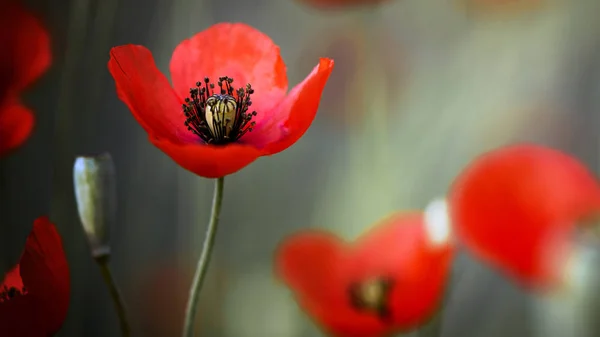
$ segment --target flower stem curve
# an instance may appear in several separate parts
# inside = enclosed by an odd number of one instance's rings
[[[185,317],[182,337],[194,337],[194,322],[197,312],[200,292],[207,272],[215,240],[219,219],[223,197],[224,177],[221,177],[216,180],[215,185],[212,203],[212,208],[209,223],[206,232],[201,254],[198,261],[195,273],[190,290],[188,301],[185,313]]]
[[[121,334],[124,337],[131,337],[131,330],[129,322],[127,318],[125,306],[124,301],[117,286],[108,263],[109,261],[109,255],[101,255],[95,258],[95,259],[100,268],[101,273],[104,281],[107,286],[119,319]]]

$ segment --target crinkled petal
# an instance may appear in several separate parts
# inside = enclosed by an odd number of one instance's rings
[[[147,48],[137,45],[123,45],[111,49],[108,65],[109,70],[115,81],[118,96],[129,108],[134,117],[151,136],[167,139],[174,143],[191,142],[197,140],[184,124],[185,118],[182,109],[182,100],[178,98],[167,79],[156,67],[152,54]]]
[[[4,155],[24,143],[30,135],[34,125],[34,117],[32,112],[26,107],[22,105],[15,99],[7,99],[4,105],[0,107],[0,156]]]
[[[48,69],[51,63],[51,54],[49,34],[38,19],[30,12],[23,7],[20,1],[0,1],[0,48],[1,52],[0,57],[0,98],[8,91],[20,91],[37,79]]]
[[[256,110],[259,114],[252,119],[258,124],[264,119],[269,119],[272,108],[283,99],[288,87],[286,67],[280,55],[279,47],[265,34],[254,28],[242,23],[219,23],[181,42],[174,51],[170,65],[171,76],[175,90],[180,97],[188,97],[190,88],[195,86],[196,82],[208,77],[217,85],[218,78],[226,76],[234,78],[234,88],[245,87],[249,82],[256,92],[251,96],[252,102],[251,110]]]
[[[270,154],[274,154],[282,151],[294,144],[297,140],[301,138],[311,125],[316,115],[323,90],[334,66],[334,61],[326,58],[321,58],[319,63],[307,77],[304,81],[295,86],[281,103],[271,114],[271,118],[263,123],[258,125],[253,131],[245,135],[241,140],[245,143],[251,143],[258,147],[263,148]]]
[[[200,176],[208,178],[216,178],[235,173],[251,163],[264,154],[264,152],[249,145],[238,144],[234,143],[222,146],[216,146],[201,144],[179,144],[173,143],[165,139],[151,138],[151,141],[166,154],[182,167]]]
[[[28,296],[34,297],[37,315],[35,323],[44,328],[48,335],[52,335],[58,331],[66,318],[70,297],[70,277],[68,265],[60,236],[54,226],[47,217],[41,217],[34,221],[33,228],[27,239],[25,247],[20,264],[22,281],[29,292]]]

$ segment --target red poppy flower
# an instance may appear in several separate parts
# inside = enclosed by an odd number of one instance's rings
[[[268,36],[255,29],[244,24],[220,23],[180,43],[174,51],[170,65],[173,88],[156,67],[151,52],[142,46],[128,45],[112,48],[108,67],[116,83],[118,95],[128,106],[134,116],[148,133],[152,142],[181,166],[201,176],[212,178],[224,176],[236,172],[261,156],[271,155],[284,150],[296,142],[306,131],[315,117],[322,91],[333,68],[333,60],[323,58],[306,79],[295,87],[286,95],[288,87],[285,65],[279,53],[279,49]]]
[[[434,312],[441,298],[449,272],[453,250],[448,240],[442,241],[433,238],[425,225],[423,213],[396,214],[383,221],[354,243],[348,244],[332,234],[318,230],[307,231],[291,237],[283,242],[277,251],[275,266],[277,275],[295,292],[299,304],[327,331],[336,337],[368,337],[383,336],[395,331],[413,328],[425,322]]]
[[[32,230],[27,239],[24,251],[18,264],[5,277],[0,287],[0,326],[2,326],[2,336],[11,337],[24,337],[51,336],[60,329],[66,316],[69,302],[70,288],[69,271],[60,236],[53,225],[46,216],[35,220]]]
[[[375,6],[390,0],[299,0],[299,1],[317,8],[322,9],[334,9],[350,7],[365,6]]]
[[[0,54],[0,156],[22,144],[28,137],[33,127],[34,119],[31,111],[19,102],[19,93],[43,74],[49,66],[51,61],[51,54],[48,34],[39,21],[16,0],[0,0],[0,46],[2,50]]]
[[[456,179],[449,194],[450,214],[457,234],[466,246],[477,255],[515,277],[523,284],[545,288],[561,281],[562,268],[560,259],[567,257],[556,255],[568,246],[577,224],[600,211],[600,189],[593,175],[574,158],[555,150],[535,145],[523,144],[505,147],[490,152],[473,161]]]

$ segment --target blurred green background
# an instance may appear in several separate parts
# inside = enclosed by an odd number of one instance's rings
[[[35,109],[37,122],[33,136],[13,155],[1,160],[0,214],[3,224],[0,236],[0,274],[17,261],[34,218],[49,213],[63,236],[72,274],[72,294],[69,315],[59,336],[118,336],[118,323],[99,271],[90,256],[76,213],[72,182],[72,166],[75,156],[110,151],[116,163],[119,201],[118,220],[113,229],[113,269],[132,314],[136,336],[178,336],[187,290],[209,213],[213,182],[185,171],[147,141],[147,136],[116,95],[114,83],[106,67],[110,47],[130,43],[146,45],[165,74],[173,49],[182,40],[218,22],[245,22],[268,34],[281,47],[291,86],[301,81],[318,62],[319,55],[333,58],[336,63],[312,128],[294,147],[274,157],[261,159],[240,172],[225,179],[224,210],[198,321],[201,337],[302,337],[323,336],[297,307],[288,290],[273,278],[271,267],[273,249],[284,236],[302,228],[318,227],[331,229],[350,239],[393,210],[423,208],[432,198],[443,195],[452,179],[478,153],[510,142],[526,140],[550,145],[574,154],[597,172],[599,168],[600,86],[600,3],[596,0],[546,0],[542,6],[519,11],[489,10],[479,11],[453,0],[392,0],[376,8],[321,11],[293,0],[53,0],[24,1],[42,18],[51,33],[54,56],[53,68],[26,95],[27,104]],[[497,273],[465,254],[455,261],[456,274],[443,321],[443,337],[600,336],[600,331],[584,330],[580,315],[564,314],[558,321],[542,309],[550,306],[527,294]]]

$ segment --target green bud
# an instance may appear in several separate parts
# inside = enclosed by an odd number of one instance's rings
[[[110,228],[114,223],[116,219],[116,193],[115,170],[113,161],[110,154],[106,153],[97,156],[81,157],[76,158],[73,171],[75,193],[78,209],[79,216],[89,243],[93,257],[108,256],[110,253]]]

